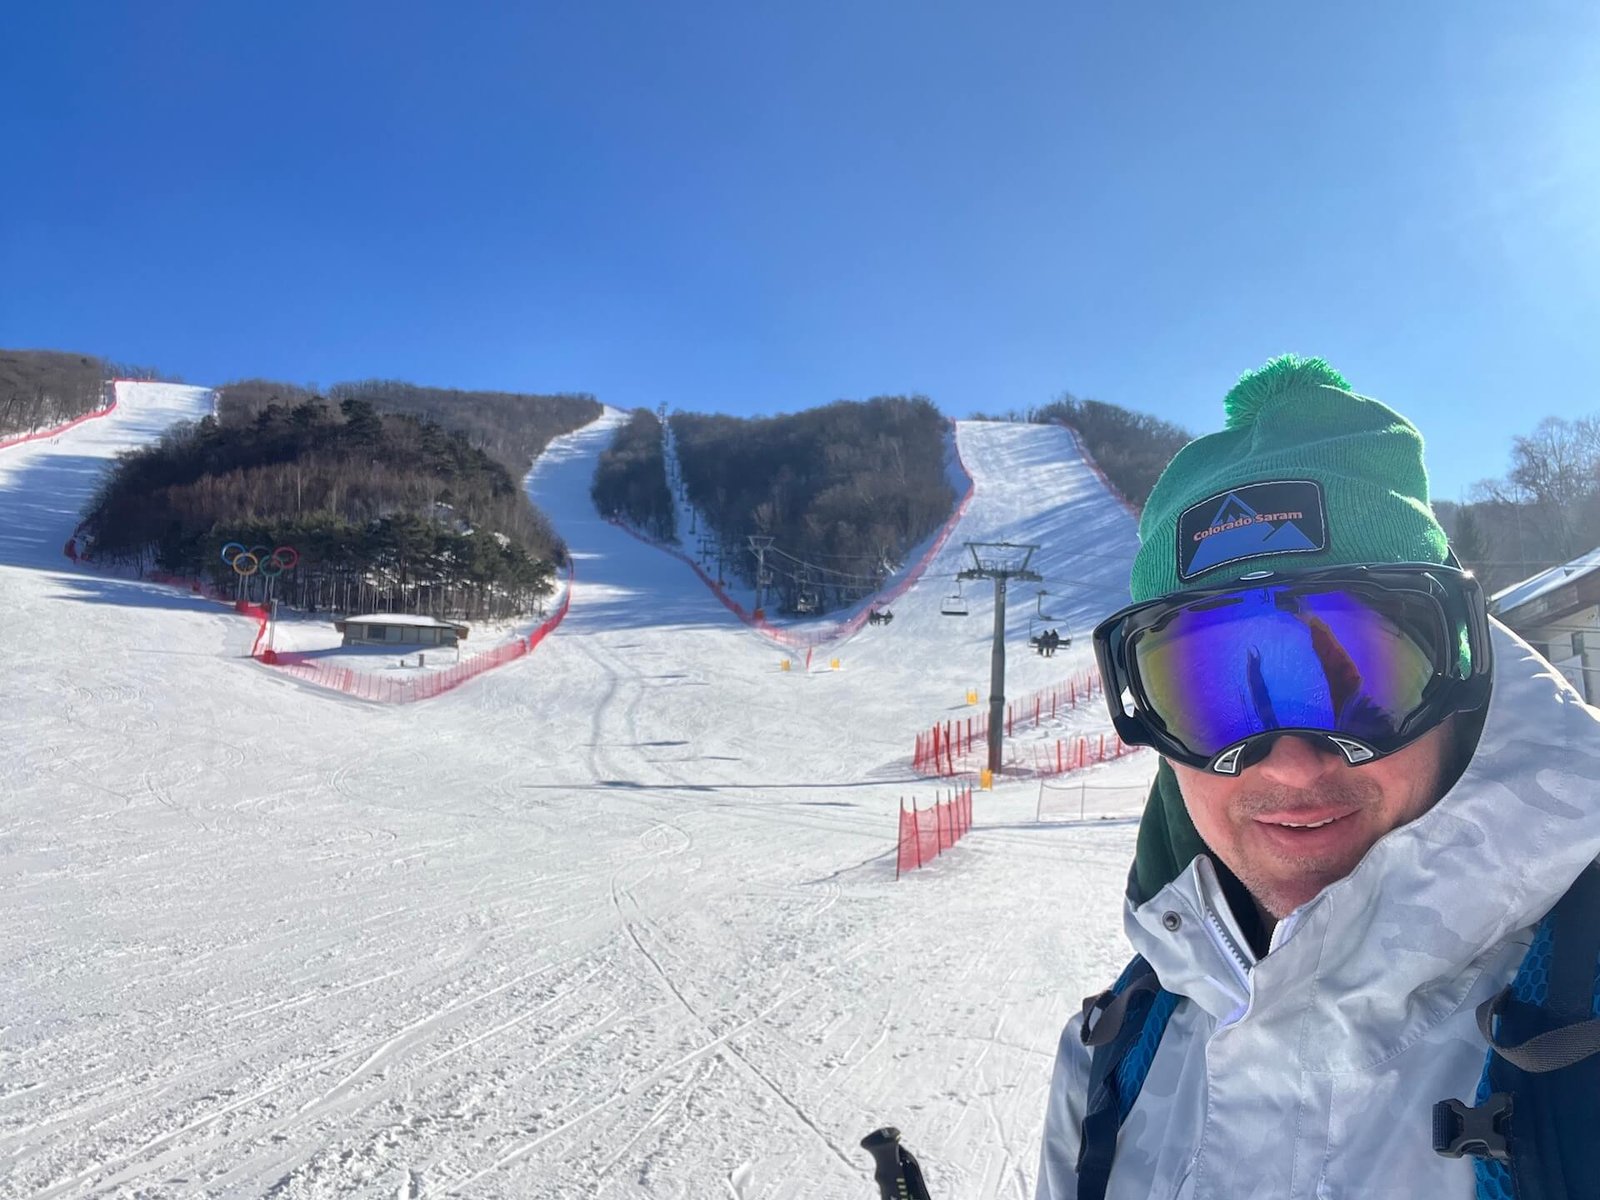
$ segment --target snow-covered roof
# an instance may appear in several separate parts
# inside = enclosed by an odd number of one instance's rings
[[[1600,547],[1565,564],[1551,568],[1502,589],[1490,597],[1491,611],[1502,613],[1523,605],[1561,586],[1600,568]]]
[[[346,623],[390,625],[404,625],[422,627],[455,628],[463,628],[465,623],[446,621],[429,615],[392,613],[377,613],[350,616],[335,624],[342,625]]]

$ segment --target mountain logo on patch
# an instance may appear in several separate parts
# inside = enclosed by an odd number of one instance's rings
[[[1179,516],[1177,534],[1178,575],[1185,582],[1218,567],[1253,558],[1282,554],[1319,552],[1328,549],[1326,511],[1321,486],[1313,480],[1282,480],[1248,484],[1211,496],[1184,510]]]

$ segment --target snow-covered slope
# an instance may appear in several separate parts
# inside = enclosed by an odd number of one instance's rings
[[[213,390],[189,385],[117,383],[117,407],[104,417],[95,417],[53,439],[26,443],[0,451],[0,564],[54,567],[62,564],[62,549],[108,460],[121,450],[149,443],[177,422],[198,420],[214,411]]]
[[[894,880],[895,816],[901,797],[935,798],[906,767],[914,733],[936,719],[967,713],[965,690],[987,691],[989,599],[969,587],[969,618],[938,615],[967,539],[1036,541],[1057,626],[1076,633],[1122,600],[1134,531],[1059,429],[962,423],[957,436],[977,490],[962,526],[927,578],[895,604],[896,620],[831,648],[842,669],[779,670],[783,652],[739,624],[683,564],[600,520],[588,505],[588,479],[618,413],[553,444],[528,483],[571,546],[577,568],[570,617],[533,655],[426,704],[387,709],[313,691],[244,659],[253,627],[192,596],[72,569],[59,552],[107,456],[207,407],[204,390],[125,385],[117,416],[0,456],[0,679],[7,697],[0,785],[0,1196],[865,1197],[875,1194],[860,1136],[882,1122],[901,1126],[940,1199],[1030,1196],[1051,1053],[1062,1021],[1122,964],[1119,896],[1132,846],[1132,824],[1035,825],[1033,783],[1008,783],[976,800],[973,833],[928,869]],[[1011,694],[1057,680],[1088,660],[1081,641],[1049,663],[1025,652],[1032,591],[1012,598]],[[1138,756],[1115,769],[1137,779],[1151,770]]]

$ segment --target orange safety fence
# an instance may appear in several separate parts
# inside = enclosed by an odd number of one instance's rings
[[[896,877],[912,869],[926,865],[945,850],[949,849],[971,829],[971,786],[955,791],[949,799],[938,799],[931,808],[918,809],[914,797],[909,810],[902,797],[899,821]]]

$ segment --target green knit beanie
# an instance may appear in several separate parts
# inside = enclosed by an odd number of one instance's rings
[[[1297,571],[1344,564],[1447,561],[1447,538],[1431,511],[1421,435],[1409,421],[1378,401],[1355,394],[1345,379],[1324,361],[1285,355],[1244,376],[1224,399],[1225,429],[1185,445],[1162,473],[1145,504],[1140,523],[1140,542],[1129,585],[1133,601],[1139,602],[1179,590],[1227,582],[1256,571]]]

